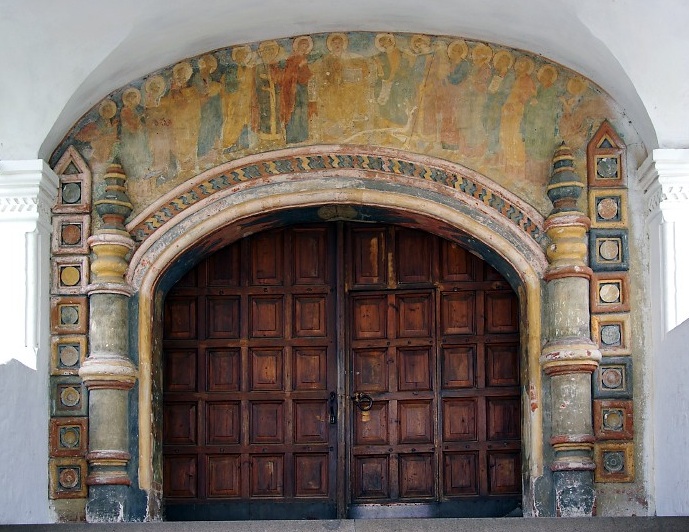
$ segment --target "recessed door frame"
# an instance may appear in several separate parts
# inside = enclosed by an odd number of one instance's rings
[[[297,177],[289,175],[243,183],[230,191],[207,198],[158,229],[144,241],[132,258],[126,279],[136,291],[132,326],[138,345],[139,386],[138,391],[138,486],[148,494],[149,515],[154,516],[161,501],[160,486],[161,472],[155,458],[161,452],[151,417],[159,400],[153,394],[160,351],[156,340],[160,334],[160,313],[163,294],[173,281],[177,267],[185,269],[200,257],[246,235],[281,223],[279,215],[271,218],[270,214],[288,213],[291,223],[298,223],[301,210],[329,208],[318,211],[324,219],[354,219],[358,216],[370,216],[369,211],[383,222],[386,214],[407,220],[407,224],[455,241],[479,254],[510,280],[520,300],[520,320],[522,324],[523,454],[523,504],[526,516],[535,505],[533,485],[544,473],[540,353],[543,274],[547,263],[543,249],[524,228],[499,211],[488,209],[474,198],[441,184],[417,178],[379,174],[370,171],[340,172],[330,175],[316,171]],[[533,209],[522,203],[532,223],[542,227],[541,218]],[[221,229],[227,240],[219,240],[212,235]],[[510,194],[493,183],[488,184],[501,193]],[[420,156],[419,165],[426,164],[428,158]],[[455,165],[458,172],[470,172]]]

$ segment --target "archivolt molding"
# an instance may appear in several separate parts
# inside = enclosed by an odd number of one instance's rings
[[[382,172],[348,169],[285,173],[274,176],[256,177],[207,195],[181,210],[152,231],[135,252],[126,279],[138,291],[139,407],[139,487],[149,491],[154,487],[152,429],[154,344],[155,292],[165,271],[196,245],[210,241],[209,236],[222,227],[237,227],[241,238],[241,231],[260,230],[260,223],[241,230],[243,222],[271,212],[325,205],[362,205],[408,214],[411,219],[436,220],[484,244],[507,261],[521,278],[520,295],[524,302],[523,320],[528,326],[523,340],[528,369],[529,408],[526,412],[525,454],[531,479],[543,476],[543,443],[540,352],[541,345],[542,281],[547,262],[542,246],[532,235],[544,233],[542,219],[533,209],[488,183],[485,179],[465,169],[461,175],[456,169],[452,177],[459,183],[465,177],[484,190],[475,195],[430,180]],[[129,224],[128,230],[133,233],[157,213],[161,212],[182,195],[210,191],[206,182],[222,182],[221,174],[238,171],[225,167],[200,176],[186,187],[177,190]],[[535,226],[531,232],[495,207],[498,199],[519,210]],[[275,168],[277,164],[274,152],[239,165],[252,165],[256,168]],[[305,149],[310,155],[291,153],[295,159],[310,157],[320,162],[328,155]],[[373,154],[349,154],[353,160],[367,161]],[[404,160],[418,168],[424,167],[414,158],[408,156]],[[335,159],[348,156],[340,153],[330,156]]]
[[[390,149],[365,149],[349,146],[318,146],[314,147],[283,150],[252,156],[212,169],[181,185],[142,212],[127,225],[127,230],[140,245],[132,259],[128,279],[135,287],[140,283],[144,268],[169,245],[171,240],[199,224],[208,225],[207,217],[225,209],[259,197],[279,209],[289,208],[295,202],[300,205],[362,203],[351,190],[377,186],[391,194],[435,194],[438,203],[452,203],[476,215],[496,232],[508,237],[537,272],[542,272],[546,265],[543,249],[547,238],[543,229],[543,218],[536,210],[508,191],[479,174],[456,164],[426,156],[415,155]],[[311,198],[301,201],[282,197],[289,187],[297,191],[300,183]],[[424,214],[433,217],[437,214],[431,211]]]
[[[426,156],[414,156],[392,149],[363,150],[355,147],[329,146],[297,149],[287,149],[244,158],[210,170],[176,188],[129,223],[128,229],[137,242],[143,241],[157,229],[185,210],[212,195],[249,180],[286,175],[296,175],[317,172],[332,172],[334,176],[359,171],[367,174],[418,178],[446,185],[467,196],[477,200],[506,218],[539,244],[546,242],[542,228],[543,218],[537,211],[520,200],[513,194],[479,174],[456,164]]]

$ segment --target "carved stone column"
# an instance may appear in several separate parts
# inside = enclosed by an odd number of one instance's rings
[[[129,412],[129,391],[137,380],[137,369],[129,359],[128,306],[132,290],[123,278],[128,266],[127,257],[134,247],[134,243],[124,226],[124,221],[132,209],[125,188],[126,177],[120,165],[112,164],[105,175],[106,187],[104,193],[94,204],[103,224],[88,241],[95,258],[91,264],[91,283],[88,288],[90,324],[89,331],[89,356],[78,373],[89,390],[89,451],[87,455],[89,474],[86,481],[89,487],[89,500],[87,504],[87,518],[90,522],[121,521],[126,519],[127,488],[131,483],[126,468],[130,459],[128,418]]]
[[[547,250],[549,265],[545,275],[546,287],[545,316],[548,342],[543,347],[540,361],[545,373],[550,376],[552,403],[552,445],[556,454],[551,466],[554,478],[556,514],[560,516],[582,516],[593,515],[595,508],[595,492],[593,484],[593,473],[595,466],[592,456],[594,440],[592,425],[591,376],[601,358],[599,350],[590,337],[589,286],[591,270],[587,265],[587,233],[591,221],[576,205],[585,184],[574,171],[572,152],[563,143],[554,156],[552,173],[547,193],[554,206],[544,226],[551,243]]]

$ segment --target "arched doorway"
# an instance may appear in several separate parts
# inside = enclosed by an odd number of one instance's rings
[[[163,490],[167,519],[243,519],[405,516],[502,516],[520,506],[522,500],[520,350],[518,298],[506,280],[488,264],[456,243],[427,232],[399,225],[336,222],[273,228],[239,240],[207,256],[176,283],[165,299],[163,337]],[[233,240],[219,232],[213,240]]]
[[[523,514],[535,515],[539,485],[548,481],[544,466],[544,438],[540,357],[542,341],[543,272],[547,263],[540,240],[544,221],[535,210],[488,179],[465,168],[426,157],[380,149],[355,157],[356,149],[329,146],[262,154],[236,164],[219,167],[176,189],[127,225],[128,232],[143,240],[132,256],[126,278],[135,291],[132,321],[138,352],[138,425],[135,442],[138,449],[137,485],[147,494],[148,515],[160,518],[163,499],[162,432],[162,320],[164,296],[183,274],[204,257],[245,237],[265,230],[296,224],[341,221],[377,222],[419,229],[454,242],[485,260],[505,277],[518,296],[521,339],[521,396],[522,434]],[[343,168],[313,171],[279,173],[224,186],[226,177],[244,165],[271,170],[285,167],[279,162],[287,156],[299,157],[302,152],[323,162],[340,159],[318,154],[343,153],[368,169]],[[371,161],[381,154],[414,162],[415,171],[425,175],[453,175],[458,187],[450,187],[431,179],[405,176]]]

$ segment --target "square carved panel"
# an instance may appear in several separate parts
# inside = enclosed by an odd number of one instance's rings
[[[599,366],[593,374],[593,395],[595,399],[628,399],[632,397],[632,357],[604,357]]]
[[[633,402],[630,400],[595,400],[593,403],[594,425],[594,431],[596,438],[603,440],[629,440],[633,438]]]
[[[89,281],[89,260],[87,256],[59,256],[52,259],[52,294],[76,295],[85,294]]]
[[[629,291],[628,273],[624,272],[618,272],[602,273],[593,273],[590,284],[590,308],[592,313],[613,312],[625,312],[630,310]]]
[[[88,299],[85,297],[73,297],[51,297],[51,332],[55,334],[86,334],[88,327]]]
[[[595,476],[595,482],[633,482],[634,478],[634,463],[633,442],[601,442],[594,445],[594,460],[596,465]]]
[[[84,335],[68,335],[66,336],[55,336],[51,338],[51,375],[77,375],[79,369],[87,356],[87,337]]]
[[[88,449],[88,418],[84,417],[75,417],[73,418],[54,418],[50,420],[50,455],[53,457],[84,457]]]
[[[628,246],[628,238],[627,231],[623,229],[591,229],[589,233],[589,264],[594,272],[605,271],[626,271],[629,269]]]
[[[626,355],[631,354],[631,341],[630,318],[629,314],[625,313],[619,313],[617,314],[600,314],[591,316],[591,333],[593,341],[598,344],[600,351],[603,356],[609,356]]]
[[[627,192],[623,189],[592,189],[589,193],[589,211],[592,227],[597,228],[623,229],[627,227],[628,220],[627,205]]]
[[[87,496],[86,476],[87,472],[87,463],[85,459],[79,458],[64,457],[51,459],[49,463],[49,494],[51,499],[62,499],[83,498]]]
[[[89,215],[83,215],[75,214],[73,215],[54,215],[52,219],[53,233],[52,232],[51,250],[54,255],[76,254],[88,254],[89,250],[87,240],[90,235],[91,220]]]
[[[64,417],[83,416],[87,415],[88,409],[88,396],[86,387],[78,376],[52,376],[50,379],[50,388],[51,416],[58,417]]]

